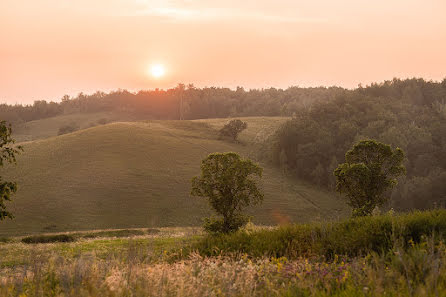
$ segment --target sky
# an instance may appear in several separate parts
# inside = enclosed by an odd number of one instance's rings
[[[36,100],[58,101],[65,94],[74,96],[81,92],[89,94],[98,90],[107,92],[118,89],[136,90],[173,87],[179,83],[192,83],[198,87],[211,86],[257,88],[300,86],[340,86],[350,88],[395,78],[422,77],[429,80],[443,80],[446,75],[446,0],[197,0],[37,0],[0,0],[0,102],[29,104]],[[149,73],[152,65],[164,65],[166,75],[156,78]]]

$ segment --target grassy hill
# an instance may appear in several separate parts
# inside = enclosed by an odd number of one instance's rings
[[[14,125],[13,129],[14,139],[19,142],[36,140],[56,136],[58,135],[59,128],[67,125],[71,125],[75,126],[79,129],[84,129],[100,125],[105,122],[126,121],[133,121],[138,119],[128,114],[113,112],[98,112],[94,113],[77,113],[58,116],[32,121]]]
[[[201,159],[213,152],[235,151],[253,159],[268,137],[286,118],[246,118],[249,128],[240,135],[241,144],[218,140],[218,130],[228,119],[218,119],[194,121],[170,121],[118,122],[86,129],[69,134],[26,142],[22,142],[26,151],[19,157],[17,166],[3,168],[0,175],[18,182],[19,190],[8,207],[17,217],[0,223],[0,235],[7,235],[56,231],[141,227],[200,225],[202,217],[211,213],[205,200],[189,196],[191,178],[198,174]],[[263,204],[253,210],[256,223],[273,224],[289,221],[300,222],[342,216],[347,212],[344,203],[332,195],[286,177],[278,170],[266,164],[261,164],[265,169],[263,181],[265,200]]]

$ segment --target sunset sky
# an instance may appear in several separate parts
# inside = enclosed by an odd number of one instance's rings
[[[131,90],[174,87],[179,82],[192,83],[200,87],[207,86],[244,87],[249,88],[334,85],[350,87],[393,78],[422,77],[439,81],[446,77],[446,0],[244,0],[180,1],[122,0],[0,0],[0,102],[17,103],[31,103],[35,100],[59,100],[64,94],[75,95],[80,92],[91,93],[97,90],[108,91],[120,88]],[[155,78],[150,72],[154,65],[164,65],[165,74]]]

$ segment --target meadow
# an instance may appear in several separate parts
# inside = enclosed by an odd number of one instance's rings
[[[162,228],[155,234],[134,235],[129,237],[112,237],[104,231],[83,231],[83,235],[91,234],[91,238],[82,237],[79,233],[66,233],[77,236],[75,242],[38,244],[24,244],[19,237],[11,238],[9,242],[0,243],[1,260],[0,265],[0,296],[7,296],[444,296],[446,288],[446,249],[443,239],[446,229],[446,210],[437,210],[401,215],[388,214],[381,216],[334,222],[322,224],[318,223],[277,227],[260,227],[251,225],[235,234],[217,237],[205,235],[197,228]],[[288,243],[280,240],[284,234],[296,242],[283,250],[277,247]],[[341,236],[348,229],[360,225],[360,230],[354,234]],[[236,246],[242,247],[246,245],[243,238],[249,236],[250,248],[231,249]],[[302,240],[302,230],[307,230],[308,234],[314,234],[306,241]],[[376,241],[368,234],[380,235],[389,240]],[[342,246],[347,249],[332,249],[328,252],[327,246]],[[215,254],[209,255],[209,249],[212,245]],[[220,242],[226,242],[227,246],[222,246]],[[347,243],[345,236],[351,237]],[[362,244],[351,245],[356,241]]]
[[[19,142],[24,146],[24,153],[18,156],[17,165],[2,168],[0,175],[6,180],[15,180],[20,188],[7,208],[16,216],[14,220],[3,221],[0,225],[0,236],[97,229],[183,226],[200,226],[202,217],[209,215],[210,211],[205,199],[190,197],[190,182],[193,176],[199,175],[201,159],[214,152],[234,151],[259,162],[264,169],[264,177],[261,185],[265,195],[264,203],[251,210],[256,224],[272,225],[285,222],[303,222],[342,217],[349,213],[341,199],[328,191],[287,176],[273,165],[262,161],[259,154],[269,154],[270,137],[288,117],[263,117],[241,118],[248,123],[248,128],[240,134],[238,143],[218,139],[218,131],[229,119],[219,119],[188,121],[155,121],[115,122],[84,129],[57,137],[57,128],[76,119],[79,127],[86,127],[107,115],[103,114],[81,115],[68,115],[35,121],[25,124],[31,129],[17,129],[14,136],[18,139],[32,138],[32,141]],[[108,115],[110,121],[119,115]]]

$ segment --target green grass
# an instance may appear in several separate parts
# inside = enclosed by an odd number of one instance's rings
[[[215,239],[212,245],[215,250],[212,257],[205,257],[193,251],[205,237],[192,228],[161,228],[156,236],[146,235],[130,238],[100,238],[88,239],[79,237],[77,242],[61,242],[29,245],[19,242],[19,238],[12,238],[12,242],[0,243],[0,296],[115,296],[278,296],[298,297],[347,296],[446,296],[446,246],[442,236],[446,230],[446,209],[393,216],[387,215],[320,224],[296,225],[280,228],[250,226],[236,234],[218,238],[233,249],[236,253],[227,254],[217,248]],[[286,244],[294,248],[299,247],[311,252],[306,256],[281,252]],[[81,234],[101,234],[105,232],[130,232],[131,230],[103,230],[99,231],[77,232]],[[327,258],[325,245],[342,247]],[[265,247],[274,253],[257,253],[245,247],[249,247],[259,250]],[[149,233],[148,229],[137,229]],[[244,235],[251,235],[248,241]],[[296,241],[289,245],[291,239]],[[346,252],[345,247],[353,253]],[[78,233],[67,233],[72,236]]]
[[[23,143],[25,152],[19,156],[17,166],[4,167],[0,173],[5,179],[17,181],[19,189],[12,202],[7,204],[8,209],[16,216],[14,220],[5,220],[0,223],[0,236],[79,230],[201,225],[201,218],[210,214],[209,207],[204,199],[189,196],[191,178],[200,173],[199,165],[202,159],[212,152],[236,151],[245,156],[255,159],[259,146],[265,146],[263,142],[286,118],[245,118],[249,128],[240,135],[240,143],[218,140],[218,128],[226,123],[227,119],[192,121],[168,121],[120,122],[95,127],[60,136]],[[276,224],[282,222],[303,222],[341,217],[348,213],[344,203],[329,193],[287,177],[270,165],[261,163],[265,170],[262,185],[265,195],[264,204],[251,210],[257,224]]]
[[[433,238],[437,240],[442,240],[446,234],[446,210],[433,210],[435,211],[416,212],[399,215],[385,215],[373,217],[366,217],[344,220],[336,222],[303,224],[286,226],[275,229],[263,229],[258,231],[244,232],[239,232],[227,235],[209,236],[204,237],[193,249],[205,256],[216,256],[222,254],[242,253],[255,257],[266,256],[296,258],[304,256],[322,256],[329,259],[337,255],[345,255],[351,257],[365,255],[371,252],[380,253],[385,253],[392,249],[396,244],[404,248],[413,243],[419,243],[427,238]]]
[[[128,257],[128,253],[136,248],[141,257],[150,257],[144,260],[151,261],[158,261],[159,259],[178,258],[181,249],[190,250],[192,245],[196,243],[201,236],[201,230],[194,228],[175,227],[158,229],[157,233],[153,235],[153,229],[119,230],[109,230],[78,232],[74,232],[59,234],[45,234],[26,237],[13,237],[4,242],[0,242],[0,268],[5,267],[11,267],[23,265],[29,265],[37,258],[53,256],[63,257],[66,259],[73,259],[82,256],[89,255],[93,255],[99,259],[118,258],[124,260]],[[58,240],[58,239],[70,238],[72,240]],[[135,231],[139,231],[135,238]],[[125,232],[128,236],[124,237]]]

